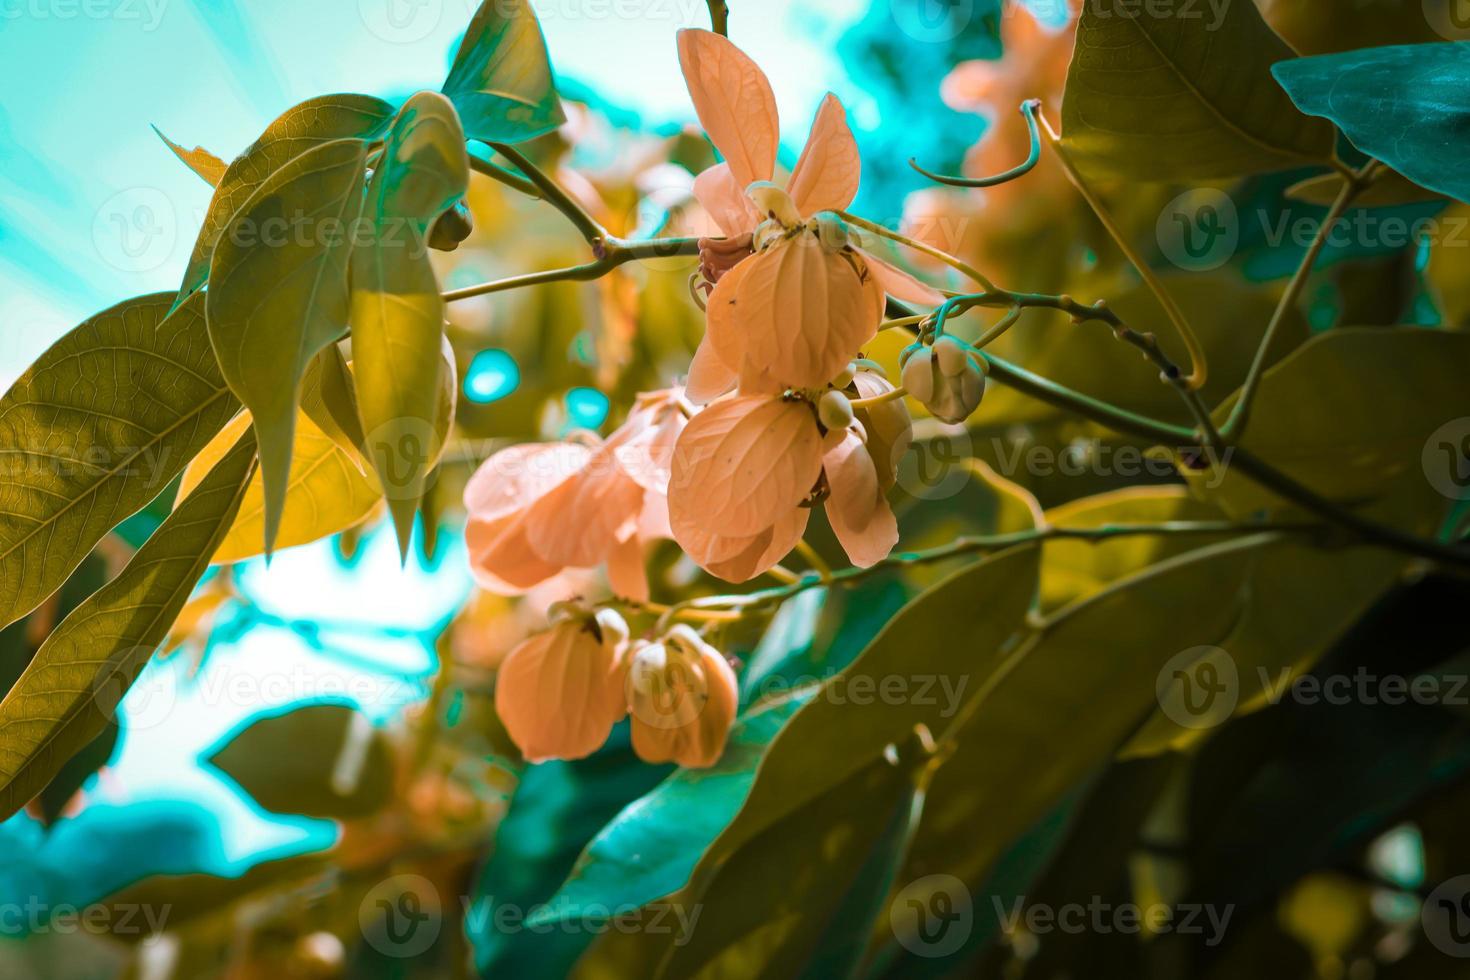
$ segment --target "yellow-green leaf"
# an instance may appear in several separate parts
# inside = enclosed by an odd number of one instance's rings
[[[462,116],[464,131],[469,137],[486,142],[512,143],[531,139],[556,129],[565,119],[554,85],[545,43],[532,5],[526,0],[484,0],[470,23],[442,90]]]
[[[354,382],[349,366],[337,344],[329,344],[312,361],[303,380],[301,406],[307,417],[345,451],[361,472],[363,468],[359,460],[364,444]]]
[[[1064,140],[1084,168],[1128,180],[1201,180],[1231,178],[1329,160],[1335,135],[1330,125],[1302,114],[1271,77],[1271,65],[1294,54],[1265,23],[1253,3],[1231,3],[1195,10],[1195,16],[1157,16],[1130,0],[1098,0],[1083,6],[1062,106]]]
[[[444,401],[444,304],[427,253],[427,237],[434,220],[463,196],[468,184],[468,160],[454,107],[438,93],[419,92],[406,103],[387,136],[382,158],[367,191],[367,216],[375,232],[370,243],[356,250],[353,257],[352,321],[354,372],[367,454],[381,481],[405,555],[426,478],[444,445],[436,436]]]
[[[0,820],[16,812],[57,773],[66,761],[104,728],[121,699],[165,637],[233,519],[255,465],[255,444],[247,434],[210,474],[196,492],[159,527],[117,577],[68,615],[50,636],[0,706]]]
[[[206,302],[209,335],[226,381],[254,416],[265,492],[264,550],[271,552],[284,506],[302,378],[314,356],[346,333],[349,304],[349,263],[354,233],[361,214],[366,144],[358,140],[342,140],[314,147],[294,159],[261,184],[236,214],[214,253]]]
[[[276,545],[278,549],[309,543],[350,528],[368,517],[381,499],[375,480],[364,474],[347,452],[302,413],[297,422],[291,469]],[[261,472],[255,472],[233,524],[211,558],[213,564],[230,564],[262,554],[265,498]],[[179,493],[180,507],[213,467],[250,428],[250,415],[245,411],[224,428],[185,471]]]
[[[156,498],[240,407],[222,378],[207,336],[202,295],[169,314],[172,295],[160,293],[126,301],[83,322],[44,353],[0,400],[0,618],[0,626],[16,621],[54,592],[109,530]]]
[[[226,171],[228,166],[223,160],[198,145],[192,150],[188,150],[171,140],[154,125],[153,130],[175,155],[182,162],[211,186],[218,186]]]
[[[334,94],[311,99],[294,106],[275,119],[254,143],[236,158],[221,176],[190,257],[179,293],[180,301],[201,287],[209,277],[213,251],[233,216],[269,177],[300,154],[325,143],[347,138],[374,139],[385,130],[394,113],[393,107],[379,98],[354,94]]]

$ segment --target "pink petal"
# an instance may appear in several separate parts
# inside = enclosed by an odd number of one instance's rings
[[[761,256],[757,255],[743,260],[723,275],[709,296],[706,314],[706,332],[691,368],[690,378],[686,384],[686,392],[705,394],[725,378],[714,366],[700,362],[700,350],[706,347],[717,362],[737,374],[745,360],[748,335],[748,300],[742,290],[742,284],[755,268],[755,263]],[[702,373],[696,386],[696,368]]]
[[[519,445],[497,452],[486,460],[468,481],[464,495],[465,508],[473,518],[483,521],[493,521],[526,508],[583,467],[592,454],[586,446],[570,443]]]
[[[810,508],[798,507],[784,516],[772,527],[756,535],[741,537],[728,537],[709,534],[697,528],[681,530],[680,543],[692,560],[707,572],[728,582],[741,583],[762,575],[790,553],[804,533],[811,513]]]
[[[913,437],[912,420],[904,399],[895,399],[867,408],[857,410],[857,416],[868,436],[867,451],[877,466],[880,485],[886,490],[894,484],[899,465],[911,446]],[[853,377],[858,399],[871,399],[893,390],[894,386],[882,376],[872,371],[860,371]]]
[[[624,525],[636,517],[642,506],[643,489],[617,462],[614,446],[604,444],[576,476],[562,483],[535,503],[526,514],[526,535],[533,550],[544,560],[565,566],[584,567],[600,564],[617,543],[619,534]]]
[[[675,443],[688,421],[676,402],[670,398],[638,405],[621,428],[607,442],[626,474],[646,490],[662,494],[667,491]]]
[[[639,516],[636,534],[642,540],[672,539],[673,535],[670,525],[668,499],[665,493],[645,492],[643,508]]]
[[[836,211],[846,209],[855,197],[859,186],[861,163],[858,148],[847,123],[845,110],[837,97],[829,92],[819,109],[806,145],[792,173],[786,190],[802,216],[809,218],[821,211]]]
[[[472,574],[480,588],[499,595],[518,595],[560,573],[564,566],[543,560],[531,547],[526,537],[523,515],[512,515],[495,521],[481,521],[472,517],[466,527],[466,540]]]
[[[685,389],[686,396],[693,404],[704,404],[724,394],[734,387],[737,373],[721,359],[707,333],[698,346],[691,363]]]
[[[945,298],[939,291],[923,283],[908,273],[864,250],[859,250],[868,267],[869,272],[885,293],[901,301],[932,307],[937,307],[943,303]]]
[[[840,372],[875,334],[882,317],[883,293],[872,278],[865,278],[854,256],[824,247],[815,236],[804,234],[780,241],[737,266],[735,273],[740,273],[718,315],[722,331],[740,332],[745,355],[739,360],[742,390],[770,391],[785,388],[822,388]],[[714,333],[718,295],[710,296],[710,331]],[[722,288],[734,273],[721,280]],[[722,351],[727,364],[734,360]]]
[[[779,124],[774,96],[766,76],[747,55],[727,39],[715,33],[698,29],[685,29],[678,32],[679,57],[685,80],[701,124],[718,150],[727,161],[738,186],[743,188],[756,181],[772,179],[779,141]]]
[[[646,602],[650,596],[642,543],[636,535],[630,535],[627,539],[617,544],[608,555],[606,568],[609,585],[616,596]]]
[[[694,179],[693,195],[726,237],[734,237],[753,232],[761,220],[761,215],[745,192],[745,187],[736,180],[728,163],[720,163],[706,169]]]
[[[882,491],[873,461],[861,439],[854,433],[849,433],[837,446],[829,450],[823,460],[831,493],[826,503],[826,512],[835,534],[855,566],[868,567],[887,557],[898,540],[896,520]]]
[[[741,396],[715,402],[692,419],[677,442],[669,493],[671,523],[677,539],[681,527],[698,527],[708,533],[736,537],[759,534],[808,497],[821,471],[820,436],[813,411],[806,402],[761,395]]]

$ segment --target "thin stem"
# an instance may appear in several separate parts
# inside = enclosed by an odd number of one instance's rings
[[[603,242],[602,257],[578,266],[529,273],[461,288],[443,293],[443,298],[448,302],[514,289],[562,281],[588,281],[597,279],[627,262],[642,259],[698,255],[698,238],[671,238],[635,242],[609,237]]]
[[[764,573],[774,578],[778,581],[788,585],[792,584],[800,580],[802,576],[780,564],[773,566]]]
[[[814,571],[824,579],[830,579],[833,571],[828,564],[804,537],[797,541],[796,550],[806,562],[812,571]]]
[[[970,345],[978,350],[986,346],[1005,334],[1012,326],[1020,320],[1023,310],[1021,306],[1015,306],[1010,310],[995,324],[989,328],[975,341]]]
[[[1360,171],[1350,171],[1301,262],[1277,305],[1256,352],[1235,404],[1221,430],[1226,438],[1235,439],[1242,435],[1248,422],[1254,399],[1266,367],[1273,343],[1289,313],[1296,305],[1316,262],[1327,242],[1330,231],[1354,199],[1371,181],[1379,162],[1371,159]]]
[[[542,194],[539,188],[535,184],[523,177],[493,163],[470,154],[469,159],[471,169],[483,175],[488,176],[518,191],[535,199],[542,199]]]
[[[710,15],[712,32],[728,37],[728,7],[724,0],[706,0]]]
[[[1048,142],[1071,182],[1079,192],[1127,259],[1153,293],[1184,342],[1191,363],[1191,374],[1183,381],[1190,389],[1197,390],[1206,383],[1208,375],[1207,357],[1201,343],[1176,302],[1149,266],[1130,245],[1119,227],[1072,162],[1057,133],[1043,114],[1039,120],[1047,135]]]
[[[1021,164],[994,176],[983,178],[969,178],[940,175],[927,170],[918,164],[915,158],[910,158],[909,165],[915,170],[929,179],[948,186],[968,188],[986,188],[1003,184],[1027,174],[1036,166],[1040,159],[1041,145],[1037,122],[1037,115],[1041,105],[1040,100],[1032,99],[1021,103],[1020,111],[1026,119],[1030,135],[1030,149],[1027,159]]]
[[[585,239],[592,245],[594,254],[600,256],[602,245],[609,237],[608,232],[577,202],[558,184],[527,158],[508,145],[497,143],[488,144],[521,171],[540,192],[542,197],[563,213]]]
[[[843,221],[905,246],[951,266],[982,286],[987,292],[997,289],[989,279],[971,266],[949,253],[886,228],[881,225],[845,211],[838,211],[838,215]]]
[[[866,409],[905,397],[909,393],[905,387],[901,386],[871,397],[851,400],[850,405],[853,410],[859,410]]]

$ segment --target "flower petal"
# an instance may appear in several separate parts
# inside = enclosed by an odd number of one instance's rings
[[[865,250],[859,250],[867,264],[869,272],[885,293],[901,301],[932,307],[937,307],[944,302],[943,294],[906,272]]]
[[[615,456],[616,446],[604,444],[579,473],[536,501],[526,514],[525,531],[531,547],[544,560],[566,566],[582,567],[600,564],[615,546],[623,526],[636,518],[641,509],[644,490],[620,465]]]
[[[894,399],[857,411],[856,415],[868,437],[867,449],[877,468],[880,485],[886,490],[893,486],[899,465],[911,446],[913,438],[912,420],[904,399]],[[859,399],[871,399],[893,390],[894,386],[879,373],[864,370],[857,373],[853,382]]]
[[[837,375],[875,334],[882,317],[883,293],[874,280],[865,276],[859,258],[826,248],[813,235],[803,234],[778,242],[737,266],[736,272],[745,270],[728,294],[728,304],[717,314],[722,321],[727,317],[742,336],[744,355],[739,361],[742,390],[769,391],[784,388],[821,388]],[[709,307],[713,333],[718,296],[712,294]],[[728,364],[733,359],[721,351]]]
[[[636,533],[617,543],[607,557],[607,578],[613,593],[620,597],[646,602],[650,596],[642,543]]]
[[[827,516],[835,534],[855,566],[868,567],[887,557],[898,540],[896,520],[881,489],[874,463],[861,439],[854,433],[850,433],[824,456],[824,464],[831,493],[826,503]]]
[[[714,348],[713,343],[706,334],[696,349],[685,384],[685,393],[690,402],[697,405],[704,404],[717,398],[733,388],[736,380],[736,372],[726,365]]]
[[[694,179],[693,194],[710,217],[727,237],[734,237],[753,232],[761,220],[761,215],[745,192],[745,187],[734,176],[728,163],[720,163],[704,170]]]
[[[712,534],[738,537],[759,534],[802,502],[811,491],[821,471],[820,437],[814,414],[806,402],[761,395],[743,395],[715,402],[694,417],[678,439],[669,490],[671,524],[678,540],[682,528],[696,527]]]
[[[468,481],[464,495],[465,506],[472,518],[483,521],[493,521],[524,509],[583,468],[592,453],[586,446],[572,443],[518,445],[495,453],[484,462]]]
[[[746,352],[747,329],[741,285],[752,270],[759,256],[752,256],[739,262],[721,277],[711,293],[707,302],[706,331],[691,367],[685,390],[691,399],[706,395],[726,379],[726,375],[718,370],[721,365],[730,372],[731,384],[744,361]]]
[[[497,674],[495,696],[496,711],[514,741],[529,761],[582,758],[594,752],[605,742],[614,724],[625,714],[623,670],[613,645],[600,642],[587,624],[569,620],[526,640],[507,655]]]
[[[488,522],[471,518],[466,527],[466,542],[472,574],[477,584],[486,591],[501,595],[518,595],[558,574],[565,566],[544,560],[532,548],[526,536],[524,516],[518,514]]]
[[[663,494],[667,491],[675,444],[688,421],[674,399],[675,392],[670,392],[671,397],[640,403],[617,433],[607,441],[615,457],[627,475],[647,491]],[[640,399],[651,397],[643,394]]]
[[[679,57],[685,80],[701,124],[720,153],[724,156],[739,187],[743,188],[756,181],[772,179],[779,141],[779,123],[774,96],[766,76],[748,56],[726,38],[702,29],[685,29],[678,32]]]
[[[836,211],[846,209],[855,197],[859,186],[861,163],[858,148],[847,122],[845,109],[837,97],[830,92],[824,99],[813,124],[808,140],[794,169],[787,187],[789,195],[803,217],[809,218],[821,211]]]

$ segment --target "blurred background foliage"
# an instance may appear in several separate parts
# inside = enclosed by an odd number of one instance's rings
[[[909,601],[945,578],[924,566],[787,602],[766,629],[745,625],[718,638],[743,665],[745,716],[728,761],[706,774],[676,774],[635,760],[623,730],[592,759],[525,766],[493,715],[497,659],[544,620],[549,595],[512,601],[473,590],[459,541],[461,488],[475,466],[502,445],[616,426],[636,392],[667,385],[684,371],[704,324],[688,289],[692,258],[635,261],[601,280],[517,290],[450,305],[461,398],[454,439],[425,502],[415,556],[402,571],[380,514],[330,540],[212,572],[107,734],[75,758],[28,810],[0,826],[0,903],[169,907],[166,936],[146,944],[136,927],[94,936],[4,927],[0,970],[6,977],[441,977],[638,975],[657,952],[620,933],[495,928],[496,909],[531,910],[558,897],[587,845],[650,849],[652,872],[619,888],[648,901],[707,873],[726,888],[705,894],[705,916],[791,912],[803,934],[766,938],[819,976],[847,972],[855,949],[868,977],[1457,977],[1464,970],[1422,940],[1419,905],[1435,883],[1470,870],[1464,842],[1470,738],[1465,715],[1430,705],[1271,705],[1197,739],[1125,695],[1104,671],[1018,678],[1018,684],[1068,686],[1128,743],[1118,760],[1081,748],[1054,704],[1048,741],[1012,746],[978,737],[935,777],[914,846],[904,851],[912,789],[865,770],[770,819],[756,850],[719,867],[692,864],[722,824],[680,829],[680,812],[731,820],[802,682],[846,668]],[[996,173],[1026,156],[1022,98],[1059,102],[1073,43],[1058,4],[1037,2],[1033,16],[987,0],[919,12],[920,3],[732,3],[734,36],[780,53],[765,59],[778,91],[804,78],[803,98],[831,84],[849,104],[865,165],[857,211],[957,253],[1012,289],[1108,297],[1134,327],[1170,335],[1163,312],[1049,157],[1026,180],[985,192],[933,187],[905,166],[910,156],[942,172]],[[1194,564],[1169,541],[1049,547],[1041,569],[1041,611],[1054,611],[1148,568],[1160,574],[1136,611],[1101,611],[1078,639],[1106,661],[1109,629],[1143,652],[1187,648],[1186,635],[1221,635],[1219,597],[1270,583],[1276,603],[1229,627],[1233,652],[1291,646],[1293,625],[1312,624],[1299,667],[1316,673],[1434,674],[1463,664],[1465,581],[1335,556],[1259,549],[1232,563]],[[715,157],[682,108],[636,68],[650,50],[668,77],[676,25],[545,23],[570,121],[526,152],[618,236],[696,235],[703,226],[689,183]],[[1015,452],[1092,453],[1145,448],[997,386],[966,430],[921,425],[925,452],[979,460],[946,468],[942,503],[902,493],[895,501],[907,549],[1034,527],[1040,508],[1071,523],[1217,518],[1168,476],[1016,471]],[[1213,367],[1212,404],[1239,386],[1273,306],[1306,249],[1269,233],[1326,211],[1287,194],[1318,168],[1218,184],[1246,220],[1231,260],[1187,277],[1156,248],[1148,256],[1201,333]],[[1470,249],[1357,241],[1328,247],[1281,350],[1337,327],[1470,326]],[[2,367],[14,372],[76,312],[31,287],[78,278],[59,235],[21,202],[75,197],[85,166],[53,180],[27,148],[35,107],[7,104],[0,252],[7,290],[41,297]],[[433,256],[446,289],[584,261],[585,244],[553,210],[478,178],[467,201],[475,230],[455,251]],[[1168,389],[1108,335],[1042,314],[992,348],[1012,362],[1129,409],[1185,423]],[[1190,901],[1234,908],[1225,943],[1210,947],[1170,934],[1001,932],[989,900],[1025,895],[1032,903]],[[884,915],[870,937],[860,905],[881,900],[886,882],[974,869],[975,925],[962,949],[931,959],[895,943]],[[119,529],[49,604],[0,634],[0,682],[8,688],[48,629],[156,526],[167,499]],[[1383,43],[1413,16],[1384,1],[1332,12],[1258,0],[1276,28],[1303,53]],[[246,15],[201,2],[195,14],[231,56],[190,70],[195,77],[240,69],[276,111],[300,68],[270,72],[276,33],[256,37]],[[377,889],[401,875],[421,876],[443,900],[437,940],[409,961],[375,945]],[[970,809],[1007,772],[1027,783],[1075,775],[1075,785],[1034,822]],[[1129,240],[1153,244],[1159,213],[1184,185],[1099,185]],[[653,558],[655,599],[727,592],[668,545]],[[849,829],[822,856],[822,884],[785,880],[791,849],[815,838],[814,821]],[[1378,218],[1466,220],[1470,206],[1429,194],[1374,209]],[[193,100],[157,92],[144,107],[166,121],[199,118]],[[902,340],[886,335],[867,353],[895,375]],[[398,102],[421,82],[355,85]],[[841,557],[830,530],[814,521],[812,540],[829,561]],[[816,97],[785,114],[792,132],[803,132]],[[992,315],[969,314],[951,329],[974,338]],[[953,274],[939,265],[910,265],[938,282]],[[1003,579],[980,601],[1004,606]],[[9,23],[0,53],[20,50]],[[313,56],[338,58],[331,35]]]

